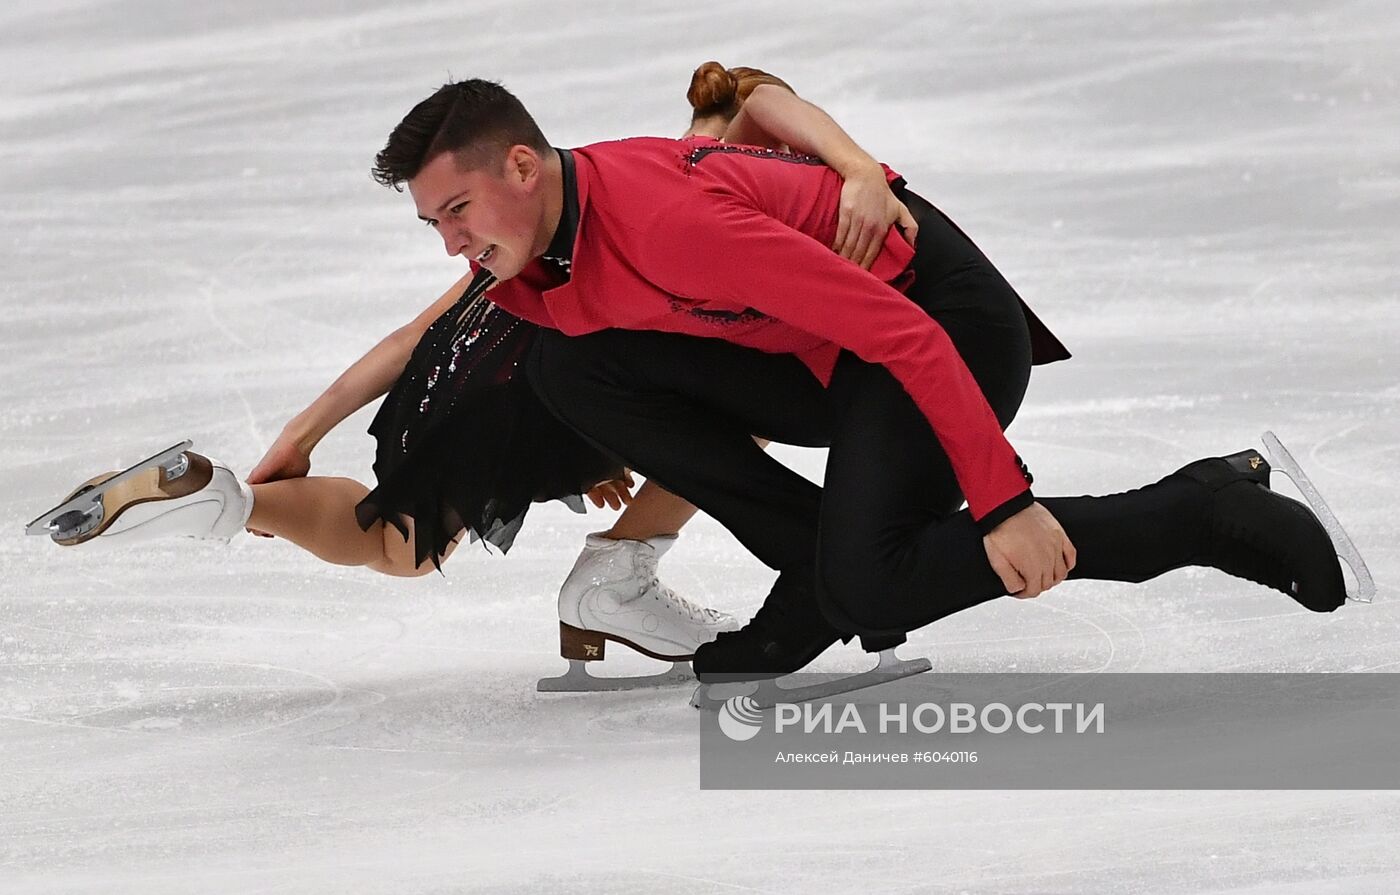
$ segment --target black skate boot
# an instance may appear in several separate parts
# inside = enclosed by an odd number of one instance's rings
[[[907,642],[907,634],[897,633],[899,634],[876,635],[864,634],[860,635],[861,648],[868,652],[877,653],[896,648]]]
[[[1271,467],[1261,452],[1250,450],[1228,456],[1198,460],[1176,472],[1205,486],[1212,492],[1203,555],[1198,562],[1280,591],[1314,612],[1332,612],[1346,601],[1345,583],[1331,538],[1308,506],[1272,491],[1269,486]]]
[[[692,660],[693,671],[701,683],[714,683],[769,679],[800,670],[838,640],[849,641],[851,635],[843,635],[826,622],[819,609],[809,582],[795,580],[790,573],[783,573],[752,620],[739,630],[719,633],[713,641],[699,646]]]

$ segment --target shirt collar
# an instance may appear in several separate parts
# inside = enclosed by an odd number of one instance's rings
[[[563,177],[563,202],[560,220],[554,236],[541,259],[570,274],[580,215],[577,179],[572,154],[569,150],[555,148],[561,162]]]

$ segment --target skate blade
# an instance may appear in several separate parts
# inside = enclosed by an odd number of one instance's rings
[[[879,652],[878,665],[867,671],[821,683],[792,687],[782,687],[782,679],[733,683],[701,684],[692,696],[691,706],[700,710],[716,711],[734,696],[749,696],[755,709],[770,709],[781,703],[789,704],[817,700],[872,687],[929,671],[933,668],[928,658],[902,659],[896,655],[894,647]]]
[[[1328,533],[1338,557],[1350,568],[1356,581],[1356,589],[1347,593],[1347,599],[1357,602],[1372,603],[1376,586],[1367,566],[1358,549],[1298,462],[1272,431],[1265,431],[1262,437],[1273,467],[1288,477],[1298,489]]]
[[[674,661],[670,670],[656,674],[618,677],[598,677],[587,671],[587,662],[577,659],[569,659],[569,668],[564,674],[554,677],[541,678],[537,683],[537,692],[611,692],[666,687],[694,683],[695,679],[688,662]]]
[[[114,474],[99,476],[86,482],[61,502],[25,526],[26,535],[49,535],[57,542],[66,546],[76,544],[96,536],[104,526],[100,523],[93,525],[83,525],[96,516],[109,525],[111,521],[105,517],[105,496],[158,467],[177,466],[175,462],[193,443],[185,440]],[[135,490],[148,490],[139,487]]]

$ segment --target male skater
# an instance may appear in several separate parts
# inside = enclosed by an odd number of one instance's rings
[[[870,272],[830,252],[841,180],[816,159],[701,140],[643,138],[554,151],[518,100],[496,84],[473,80],[447,84],[405,116],[376,160],[375,179],[397,187],[407,182],[420,217],[439,232],[450,255],[461,255],[496,284],[489,297],[512,313],[561,333],[539,341],[529,363],[531,382],[552,411],[586,437],[720,521],[780,576],[762,609],[744,629],[721,636],[695,653],[694,667],[701,680],[770,676],[798,670],[836,640],[861,634],[868,648],[995,596],[1033,597],[1068,577],[1142,581],[1183,565],[1208,565],[1280,590],[1314,611],[1334,611],[1345,599],[1342,574],[1328,534],[1308,508],[1268,490],[1268,464],[1254,451],[1197,461],[1151,485],[1109,497],[1034,498],[1030,475],[1002,434],[1025,389],[1033,338],[1020,301],[962,231],[911,192],[901,194],[920,219],[917,254],[893,228]],[[830,445],[824,493],[756,448],[752,435],[790,443]]]

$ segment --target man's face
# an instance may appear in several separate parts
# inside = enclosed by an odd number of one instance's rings
[[[539,198],[540,175],[538,157],[526,147],[513,147],[501,161],[473,170],[462,170],[452,153],[441,153],[429,161],[407,185],[420,218],[435,228],[442,238],[449,256],[459,256],[476,261],[501,280],[512,278],[548,244],[549,235],[540,236],[542,213]]]

